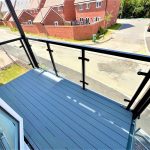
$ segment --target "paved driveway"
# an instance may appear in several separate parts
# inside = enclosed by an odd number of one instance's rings
[[[101,43],[96,44],[97,47],[101,47],[106,48],[118,50],[131,52],[145,54],[147,53],[145,45],[144,37],[145,33],[145,30],[148,24],[149,22],[150,24],[150,19],[118,19],[118,23],[120,23],[122,24],[122,28],[121,26],[120,30],[113,32],[112,36],[111,34],[112,39],[107,42]]]

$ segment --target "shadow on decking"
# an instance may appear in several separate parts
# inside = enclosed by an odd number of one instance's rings
[[[85,150],[94,149],[121,149],[119,150],[126,149],[127,145],[131,122],[132,122],[132,116],[131,112],[127,111],[117,103],[101,95],[95,93],[89,90],[83,91],[81,87],[65,79],[56,77],[48,72],[43,72],[43,70],[35,69],[37,70],[32,70],[22,76],[11,82],[1,87],[0,92],[0,96],[17,112],[23,117],[24,121],[25,136],[35,149],[39,149],[43,150],[48,149],[87,149]]]

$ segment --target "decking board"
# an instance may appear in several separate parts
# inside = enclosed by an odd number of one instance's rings
[[[70,149],[74,150],[81,149],[91,150],[96,149],[108,149],[121,150],[126,149],[127,144],[128,140],[128,133],[130,130],[131,120],[132,116],[131,112],[127,111],[118,104],[100,95],[89,90],[84,91],[77,85],[71,82],[64,79],[58,78],[51,74],[42,70],[32,70],[22,76],[11,82],[1,87],[0,88],[0,96],[17,112],[22,116],[24,120],[25,136],[35,149],[42,150],[53,149],[57,150],[61,149]]]

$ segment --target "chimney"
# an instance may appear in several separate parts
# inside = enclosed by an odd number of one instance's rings
[[[64,0],[64,17],[65,21],[71,21],[76,20],[76,16],[75,9],[74,0]]]

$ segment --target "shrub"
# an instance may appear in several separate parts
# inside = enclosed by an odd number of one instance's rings
[[[105,29],[101,27],[100,27],[96,35],[96,39],[101,39],[99,38],[107,32],[107,29]]]

